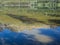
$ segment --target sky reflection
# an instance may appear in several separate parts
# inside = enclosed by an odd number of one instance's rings
[[[60,45],[60,32],[59,34],[60,30],[60,27],[56,27],[56,29],[51,29],[53,28],[49,29],[43,29],[45,28],[40,29],[36,29],[28,30],[24,30],[20,32],[13,32],[7,29],[6,29],[1,32],[0,33],[0,45]]]

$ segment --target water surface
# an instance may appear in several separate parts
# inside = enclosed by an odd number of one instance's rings
[[[24,30],[20,32],[13,32],[8,29],[4,29],[4,30],[0,32],[0,45],[60,45],[60,27],[55,27],[57,28],[42,28],[29,30]]]

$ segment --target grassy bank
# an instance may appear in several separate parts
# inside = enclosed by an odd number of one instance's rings
[[[54,25],[60,25],[59,21],[60,22],[60,17],[59,16],[57,17],[56,16],[49,16],[48,14],[47,15],[46,14],[44,14],[45,12],[42,12],[38,10],[37,11],[34,11],[29,9],[23,9],[23,8],[19,8],[19,7],[0,7],[0,22],[2,22],[2,23],[6,23],[6,24],[16,24],[16,25],[41,25],[41,24],[50,24],[53,25],[54,24]],[[20,0],[11,0],[11,2],[19,2]],[[57,14],[59,14],[60,15],[60,12],[57,12]],[[52,22],[51,20],[53,20]],[[50,12],[47,12],[50,13]],[[21,0],[22,1],[22,0]],[[23,0],[24,1],[24,0]],[[0,1],[1,2],[1,1]],[[4,2],[4,1],[3,1]],[[56,21],[55,20],[56,20]]]

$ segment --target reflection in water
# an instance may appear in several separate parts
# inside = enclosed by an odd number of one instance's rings
[[[60,30],[60,27],[56,27],[56,29],[51,29],[53,28],[49,29],[45,28],[46,29],[36,29],[28,30],[24,30],[20,32],[13,32],[7,29],[6,29],[1,32],[0,33],[0,45],[60,45],[60,32],[59,34]]]

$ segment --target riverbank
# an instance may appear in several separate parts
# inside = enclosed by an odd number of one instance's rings
[[[0,22],[0,31],[1,31],[7,28],[8,29],[10,29],[12,31],[19,32],[25,30],[29,30],[42,28],[50,28],[50,25],[43,24],[39,25],[21,25],[9,24],[1,24]]]

